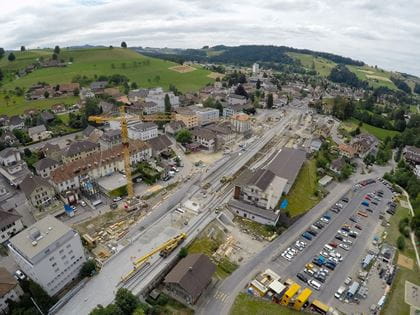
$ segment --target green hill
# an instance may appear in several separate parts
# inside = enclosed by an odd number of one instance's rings
[[[413,88],[415,83],[414,78],[404,78],[401,74],[387,71],[379,68],[373,67],[367,65],[361,66],[351,65],[347,65],[350,71],[356,74],[359,79],[366,81],[374,88],[381,86],[385,86],[391,89],[396,90],[397,88],[394,83],[390,80],[391,75],[399,78],[405,80],[408,85]],[[289,52],[288,55],[296,60],[299,60],[302,66],[308,69],[312,69],[315,65],[315,70],[322,76],[327,77],[330,73],[332,68],[338,65],[334,62],[321,57],[319,57],[307,54]]]
[[[91,48],[89,49],[78,49],[72,50],[66,49],[62,49],[59,58],[67,61],[73,57],[73,63],[63,68],[47,68],[39,69],[21,78],[5,83],[2,88],[6,90],[13,89],[18,86],[26,88],[37,82],[41,81],[53,84],[57,84],[70,82],[77,75],[84,75],[90,78],[102,75],[122,74],[128,77],[130,81],[135,82],[141,87],[150,87],[161,86],[168,89],[169,84],[173,84],[180,90],[184,92],[197,90],[208,83],[214,80],[208,77],[210,71],[199,69],[184,74],[168,69],[179,64],[168,61],[144,56],[132,50],[119,48]],[[0,62],[0,66],[4,71],[21,69],[35,61],[38,58],[42,56],[47,57],[51,56],[51,50],[32,50],[24,52],[15,52],[16,58],[15,62],[10,62],[4,57]]]

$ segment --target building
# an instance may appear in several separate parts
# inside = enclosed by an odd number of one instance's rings
[[[152,139],[157,137],[158,135],[158,127],[155,123],[149,122],[138,122],[130,124],[129,123],[128,130],[128,137],[131,139],[136,140],[140,140],[144,141]]]
[[[340,174],[342,169],[346,164],[345,158],[341,157],[332,161],[330,166],[330,170],[337,174]]]
[[[44,124],[47,124],[53,122],[55,120],[55,116],[50,112],[48,111],[44,111],[40,113],[40,118]]]
[[[100,101],[98,105],[98,106],[102,111],[102,113],[107,114],[112,114],[118,112],[118,108],[115,104],[104,101]]]
[[[266,168],[273,172],[277,176],[286,179],[287,183],[284,188],[283,193],[287,194],[294,183],[296,178],[298,175],[303,164],[306,159],[306,155],[305,151],[298,149],[294,149],[283,147],[278,153],[274,153],[270,163]]]
[[[351,144],[354,149],[359,157],[363,158],[369,154],[376,154],[377,147],[378,143],[379,143],[377,138],[372,135],[368,134],[360,134],[353,138],[353,139]]]
[[[8,126],[10,131],[12,131],[15,129],[24,129],[25,126],[24,121],[21,117],[14,115],[16,116],[11,116],[9,121],[9,125]]]
[[[173,145],[172,141],[169,139],[167,135],[161,135],[159,136],[154,138],[147,141],[147,142],[150,146],[151,147],[153,156],[157,156],[166,151]]]
[[[310,152],[314,152],[319,151],[322,145],[322,140],[319,138],[313,138],[310,143],[309,153]]]
[[[247,114],[241,113],[237,113],[239,114],[233,114],[231,117],[231,122],[234,130],[239,133],[245,133],[250,131],[251,129],[251,125],[250,118]]]
[[[106,87],[108,83],[107,81],[95,81],[97,82],[92,82],[90,85],[90,89],[95,93],[102,93],[103,91]]]
[[[202,126],[217,122],[219,119],[219,113],[220,113],[218,109],[203,107],[201,103],[200,105],[195,105],[187,107],[192,110],[196,115],[198,119],[198,126]]]
[[[139,101],[143,101],[147,96],[149,92],[149,90],[147,89],[135,89],[137,90],[133,90],[129,91],[128,96],[129,101],[132,103],[138,102]]]
[[[357,152],[355,148],[353,146],[346,144],[340,144],[338,148],[339,150],[340,155],[344,156],[350,159],[351,159],[355,156]]]
[[[11,131],[7,129],[3,129],[3,130],[0,136],[0,143],[2,143],[6,145],[7,146],[14,146],[19,144],[19,140],[16,137]]]
[[[8,300],[16,302],[20,301],[20,296],[24,293],[17,280],[8,272],[6,268],[0,267],[0,313],[7,314],[8,308]]]
[[[259,74],[259,65],[258,63],[254,63],[252,67],[252,72],[253,76],[255,76]]]
[[[172,294],[190,304],[195,304],[206,288],[211,282],[213,274],[216,270],[216,266],[205,254],[190,254],[182,259],[165,277],[164,282],[166,290]]]
[[[47,157],[57,161],[61,161],[62,159],[62,155],[63,153],[58,144],[56,144],[46,143],[39,151],[45,156],[43,157]]]
[[[0,243],[3,243],[10,239],[12,236],[19,232],[24,228],[23,224],[21,220],[21,216],[14,211],[6,211],[0,210]]]
[[[166,133],[173,136],[177,133],[182,129],[186,128],[185,123],[184,125],[183,121],[171,121],[165,125],[165,133]]]
[[[213,152],[217,150],[217,135],[212,131],[208,129],[204,128],[194,128],[191,132],[193,141],[197,143],[203,148],[211,152]]]
[[[83,131],[82,133],[85,139],[91,142],[95,142],[94,143],[98,142],[100,138],[103,134],[104,132],[101,130],[90,125],[88,125]]]
[[[407,162],[412,165],[415,165],[420,164],[420,148],[419,148],[412,146],[405,146],[403,150],[403,156],[406,162]]]
[[[100,151],[100,144],[91,142],[89,141],[84,140],[80,141],[72,142],[63,153],[62,155],[62,159],[63,163],[69,163],[76,160],[84,158]]]
[[[49,177],[51,172],[56,169],[60,165],[59,162],[48,157],[46,157],[36,162],[34,165],[35,170],[37,175],[41,176],[43,178],[47,178]]]
[[[45,126],[46,125],[39,125],[34,127],[28,128],[28,136],[33,140],[31,141],[36,142],[51,138],[52,134],[52,132],[47,130]]]
[[[169,99],[172,109],[179,107],[179,97],[177,96],[172,92],[164,92],[162,88],[157,88],[149,90],[148,96],[144,98],[146,102],[151,102],[156,103],[159,109],[159,112],[164,112],[165,110],[165,96],[168,95]]]
[[[86,260],[80,237],[78,233],[60,221],[49,215],[34,224],[10,239],[9,248],[11,255],[24,273],[30,278],[41,286],[48,294],[52,296],[56,294],[70,282],[77,278],[80,270],[83,264]]]
[[[196,113],[187,107],[181,107],[176,109],[176,113],[175,118],[176,121],[182,121],[187,129],[191,129],[197,127],[199,124],[198,115],[197,117]]]
[[[4,176],[7,180],[10,185],[17,187],[23,180],[27,175],[31,173],[26,164],[21,158],[20,152],[15,148],[6,148],[0,152],[0,174]]]
[[[41,208],[49,205],[54,199],[55,193],[54,189],[49,182],[45,179],[39,176],[35,175],[29,175],[21,182],[20,187],[24,193],[29,202],[36,208]]]
[[[162,108],[156,103],[152,101],[147,101],[149,102],[145,102],[142,107],[143,107],[143,111],[148,115],[154,114],[158,113],[163,112]]]
[[[223,116],[226,117],[230,117],[234,115],[234,114],[243,113],[244,111],[244,110],[252,108],[252,105],[248,103],[243,103],[245,104],[227,104],[223,106]]]
[[[56,191],[60,193],[66,191],[79,189],[83,180],[87,178],[93,179],[95,180],[105,176],[110,175],[115,172],[124,172],[124,166],[123,149],[122,145],[117,145],[109,149],[94,153],[68,163],[59,167],[51,173],[50,180]],[[130,154],[130,162],[132,165],[142,161],[150,159],[152,155],[152,151],[149,144],[139,140],[134,140],[129,142]]]
[[[105,131],[101,137],[100,136],[99,142],[102,150],[110,149],[111,148],[117,145],[120,145],[122,142],[121,130],[115,129],[111,129],[106,131]]]
[[[227,98],[228,104],[231,105],[243,105],[247,103],[247,100],[245,96],[241,95],[233,94],[229,94]]]

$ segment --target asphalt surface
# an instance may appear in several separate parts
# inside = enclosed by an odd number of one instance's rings
[[[249,282],[261,271],[273,267],[273,258],[275,258],[289,246],[290,242],[295,240],[313,223],[314,219],[319,217],[334,204],[339,199],[350,190],[355,183],[368,178],[372,178],[381,177],[389,168],[379,168],[373,170],[372,174],[362,175],[358,175],[354,178],[338,184],[331,190],[329,195],[325,198],[296,222],[287,230],[261,251],[261,252],[241,266],[218,286],[212,297],[200,306],[197,312],[199,314],[228,314],[237,294],[242,291]],[[306,259],[302,264],[307,263]]]

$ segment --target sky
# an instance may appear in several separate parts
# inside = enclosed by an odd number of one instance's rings
[[[129,46],[184,48],[199,48],[203,46],[252,44],[281,45],[334,53],[354,58],[385,69],[409,73],[420,76],[420,0],[414,0],[212,0],[36,0],[19,0],[15,1],[0,1],[0,24],[2,28],[0,39],[0,47],[7,49],[16,49],[23,45],[28,48],[61,46],[62,47],[87,44],[120,46],[121,41],[126,41]]]

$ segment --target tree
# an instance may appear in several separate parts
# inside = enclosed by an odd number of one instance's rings
[[[125,315],[128,313],[124,313],[117,305],[113,304],[110,304],[104,308],[102,305],[99,305],[92,310],[89,314],[90,315]]]
[[[235,90],[235,94],[244,96],[245,97],[248,99],[248,94],[242,84],[239,84]]]
[[[420,94],[420,84],[418,83],[416,83],[413,91],[415,92],[413,93]]]
[[[179,142],[183,144],[189,143],[191,141],[192,137],[192,135],[190,131],[186,129],[181,129],[176,135],[176,141]]]
[[[82,278],[89,277],[93,275],[96,271],[96,265],[94,261],[92,260],[87,260],[82,266],[81,270],[80,268],[79,276]]]
[[[165,94],[164,102],[165,110],[166,113],[170,113],[171,111],[171,104],[170,99],[168,94]]]
[[[13,62],[16,58],[16,57],[12,51],[8,56],[8,60],[11,62]]]
[[[261,87],[261,81],[258,79],[256,83],[256,88],[258,91]]]
[[[49,94],[50,95],[48,91],[45,91],[44,93],[44,97],[47,98],[49,98]]]
[[[1,69],[0,70],[0,82],[4,77],[4,75]]]
[[[13,129],[13,133],[17,139],[18,139],[21,144],[26,144],[30,142],[31,142],[31,140],[29,136],[26,132],[19,129]]]
[[[0,59],[4,56],[5,52],[4,48],[1,48],[0,46]]]
[[[138,89],[138,84],[136,82],[132,82],[131,85],[131,89]]]
[[[139,304],[139,301],[137,297],[132,294],[129,290],[124,288],[120,288],[117,292],[115,299],[115,303],[124,314],[132,314]]]
[[[60,48],[57,44],[54,49],[54,53],[58,55],[59,53],[60,55]]]
[[[20,49],[21,52],[27,51],[26,50],[25,46],[22,45]]]
[[[187,256],[188,254],[188,249],[186,247],[182,247],[178,255],[180,258],[183,258]]]
[[[55,53],[53,53],[52,56],[52,60],[57,60],[58,59],[58,55]]]
[[[397,240],[397,246],[399,250],[404,250],[405,248],[405,240],[404,236],[400,235]]]
[[[267,96],[267,108],[271,109],[273,106],[273,94],[271,93],[270,92]]]
[[[124,41],[122,42],[121,43],[121,47],[123,48],[127,48],[127,45],[125,41]]]

